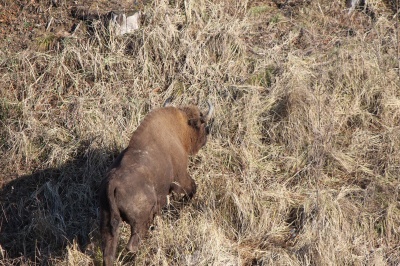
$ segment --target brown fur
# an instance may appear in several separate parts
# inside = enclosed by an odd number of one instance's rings
[[[204,116],[196,106],[188,106],[183,108],[169,107],[159,108],[146,116],[144,120],[134,133],[127,148],[118,156],[107,176],[102,183],[100,191],[100,204],[101,212],[100,227],[103,245],[103,265],[112,265],[115,256],[118,240],[120,222],[125,221],[131,225],[131,236],[126,248],[133,253],[137,251],[140,240],[144,238],[153,219],[167,203],[167,196],[172,192],[183,194],[188,198],[192,198],[196,191],[196,184],[187,172],[188,156],[197,153],[206,143],[208,133],[207,124],[208,116]]]

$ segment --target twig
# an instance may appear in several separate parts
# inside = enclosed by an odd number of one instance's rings
[[[49,30],[54,18],[52,17],[51,17],[46,27],[46,31],[50,31]]]

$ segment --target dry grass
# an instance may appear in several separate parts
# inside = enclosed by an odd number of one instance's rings
[[[1,172],[0,264],[98,265],[101,259],[98,225],[97,188],[112,160],[127,143],[131,134],[149,110],[160,106],[171,95],[177,105],[210,100],[215,103],[216,113],[210,141],[191,162],[190,170],[198,185],[198,193],[190,203],[183,205],[176,203],[156,219],[156,228],[143,243],[135,258],[123,250],[130,229],[124,225],[118,259],[122,265],[191,265],[398,265],[400,261],[400,79],[396,18],[380,1],[371,1],[370,8],[374,13],[357,11],[348,16],[344,3],[335,1],[264,1],[177,1],[155,1],[144,6],[145,17],[143,27],[133,34],[117,38],[99,26],[88,35],[81,26],[83,38],[62,38],[45,53],[28,49],[20,53],[5,50],[0,53],[0,136]]]

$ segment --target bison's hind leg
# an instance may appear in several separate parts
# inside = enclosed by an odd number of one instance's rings
[[[152,197],[149,197],[147,204],[142,204],[139,208],[135,208],[131,215],[126,215],[126,220],[129,224],[131,228],[131,236],[129,240],[127,245],[127,249],[131,252],[136,253],[141,242],[146,236],[148,232],[150,225],[151,225],[155,215],[157,214],[157,210],[156,206],[157,201],[155,195],[152,195]]]
[[[131,236],[128,242],[127,246],[127,250],[133,253],[136,253],[138,250],[139,242],[140,240],[139,235],[135,230],[135,226],[131,226]]]
[[[103,265],[113,265],[114,260],[116,251],[117,250],[119,233],[120,229],[119,230],[120,219],[111,222],[110,213],[107,211],[103,210],[101,214],[102,215],[101,219],[100,228],[102,240],[103,260]]]
[[[127,245],[127,249],[131,252],[135,253],[139,250],[138,249],[140,242],[141,241],[145,238],[148,232],[149,227],[154,217],[155,213],[153,209],[149,209],[151,210],[144,211],[135,219],[128,219],[128,223],[130,224],[131,230],[131,236],[129,240]]]

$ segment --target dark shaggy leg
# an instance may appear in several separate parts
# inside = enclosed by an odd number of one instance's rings
[[[119,232],[119,227],[120,221],[116,221],[111,226],[110,219],[110,214],[106,211],[102,211],[102,215],[101,219],[100,228],[102,239],[103,262],[103,266],[112,266],[114,262],[115,254],[117,249]]]
[[[131,226],[131,236],[127,245],[127,248],[130,252],[135,253],[138,251],[138,246],[139,248],[140,241],[142,241],[147,234],[148,228],[147,224],[150,224],[147,222],[144,224],[138,224],[135,226]]]
[[[145,238],[148,232],[149,227],[154,218],[156,210],[154,204],[153,206],[149,205],[147,206],[146,205],[147,209],[148,210],[142,209],[141,215],[139,216],[135,219],[131,217],[129,217],[128,222],[130,224],[131,228],[131,236],[129,240],[127,246],[127,248],[130,252],[137,253],[140,242],[141,241]]]
[[[133,253],[136,253],[138,250],[138,248],[140,240],[139,236],[135,231],[134,232],[135,228],[131,226],[131,236],[127,245],[127,250]]]

